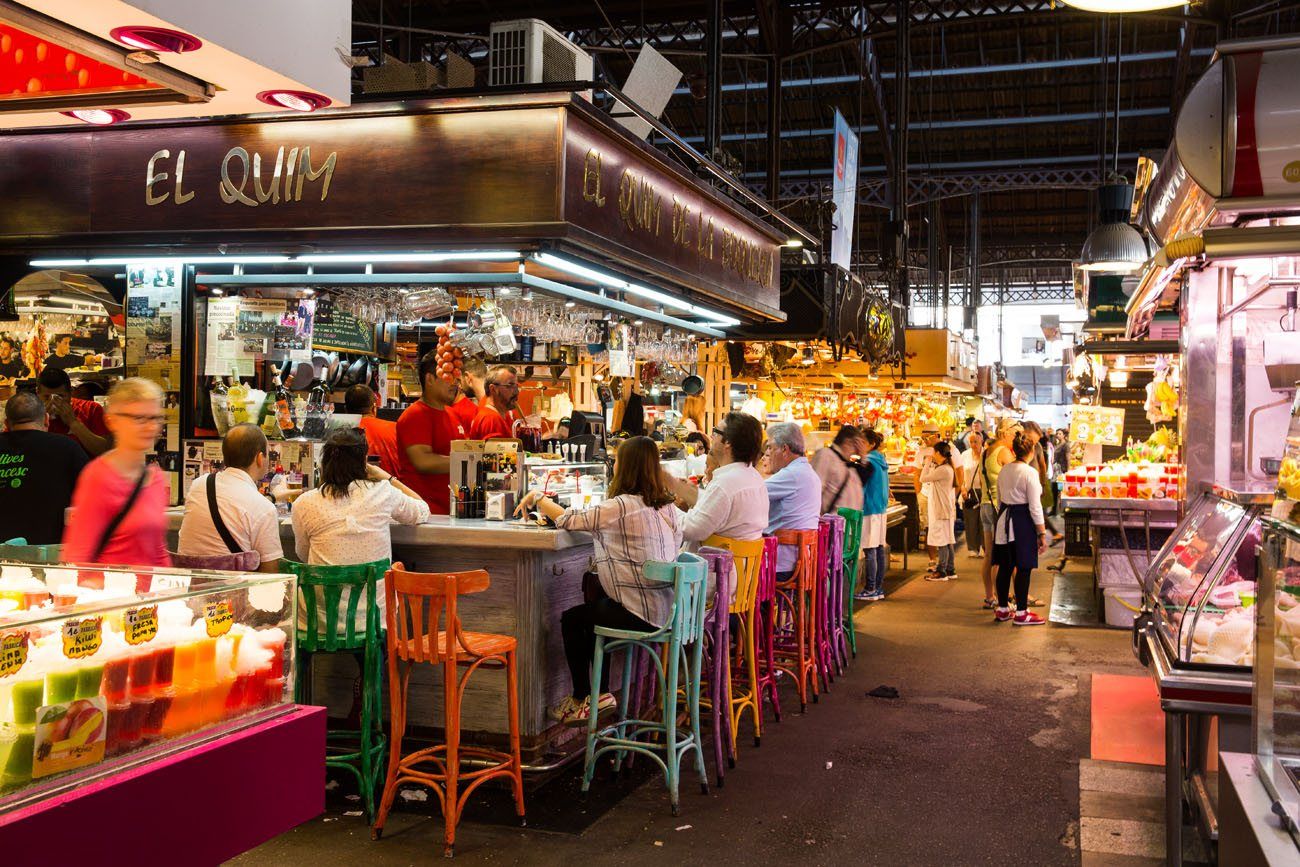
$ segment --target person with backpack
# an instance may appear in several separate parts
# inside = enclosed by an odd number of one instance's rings
[[[840,507],[859,510],[863,509],[863,484],[858,471],[860,467],[859,458],[866,450],[862,429],[847,423],[838,430],[830,445],[819,449],[811,459],[812,467],[822,482],[821,514],[835,513]]]

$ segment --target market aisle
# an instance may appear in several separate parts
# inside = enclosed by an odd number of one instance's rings
[[[580,836],[522,831],[466,821],[458,833],[457,862],[551,864],[573,856],[636,864],[798,863],[939,864],[1005,863],[1078,864],[1079,763],[1089,755],[1089,682],[1092,673],[1140,674],[1124,631],[1050,626],[1025,628],[996,623],[979,606],[981,592],[976,565],[959,559],[960,581],[939,585],[893,573],[889,599],[866,609],[859,620],[859,656],[848,674],[804,716],[793,713],[765,733],[761,750],[742,745],[737,768],[728,772],[726,787],[705,798],[691,785],[683,785],[681,818],[671,818],[660,784],[648,782]],[[248,854],[237,863],[349,864],[426,862],[442,852],[439,822],[410,814],[395,814],[383,841],[373,845],[362,820],[333,813]],[[871,699],[864,693],[879,685],[898,687],[899,700]],[[1051,580],[1036,572],[1035,593],[1047,598]],[[529,796],[547,798],[546,787]]]

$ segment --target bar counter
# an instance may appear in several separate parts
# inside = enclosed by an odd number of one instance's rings
[[[486,591],[458,599],[458,612],[465,630],[514,635],[518,640],[518,675],[521,740],[526,760],[536,762],[551,746],[575,736],[576,729],[554,726],[547,710],[567,695],[570,687],[560,630],[560,613],[582,601],[582,576],[591,561],[591,535],[521,524],[517,521],[456,520],[434,515],[427,524],[392,526],[393,558],[413,571],[447,572],[487,569],[492,583]],[[462,701],[462,726],[465,739],[502,740],[508,734],[505,674],[481,668],[472,676]],[[351,706],[356,665],[346,654],[321,654],[313,664],[314,702],[328,706],[332,716],[345,716]],[[442,674],[423,664],[411,676],[409,721],[412,727],[442,729]],[[281,539],[286,556],[293,557],[295,550],[291,520],[281,519]],[[169,541],[174,551],[182,512],[180,508],[169,510]]]

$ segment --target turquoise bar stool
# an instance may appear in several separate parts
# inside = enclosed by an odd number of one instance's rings
[[[57,544],[45,545],[30,545],[25,538],[19,537],[0,543],[0,560],[10,560],[27,563],[38,564],[55,564],[60,562],[61,546]]]
[[[627,701],[621,702],[619,721],[599,729],[596,713],[589,717],[582,791],[588,792],[598,757],[607,752],[615,752],[615,771],[629,753],[644,754],[657,763],[664,773],[674,816],[679,813],[679,783],[682,758],[689,752],[694,756],[703,794],[709,793],[700,732],[700,699],[707,565],[703,557],[683,552],[673,563],[649,561],[644,564],[645,578],[674,586],[674,605],[667,625],[653,633],[597,627],[593,662],[591,707],[597,707],[606,654],[624,651],[622,696],[628,695],[636,650],[644,650],[658,679],[662,721],[627,718]],[[690,732],[679,731],[677,702],[679,687],[685,695]]]

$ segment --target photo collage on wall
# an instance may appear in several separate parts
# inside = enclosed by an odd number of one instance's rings
[[[173,503],[180,499],[180,376],[182,305],[181,264],[174,262],[144,262],[127,265],[125,371],[127,376],[138,376],[155,382],[164,390],[164,412],[166,423],[150,460],[159,464],[171,483]]]

